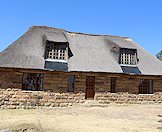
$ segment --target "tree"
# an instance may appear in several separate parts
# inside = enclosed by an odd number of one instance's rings
[[[162,61],[162,50],[158,53],[157,53],[156,57],[160,60]]]

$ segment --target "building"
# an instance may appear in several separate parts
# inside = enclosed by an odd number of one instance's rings
[[[10,46],[0,53],[0,85],[1,89],[14,88],[24,91],[50,91],[56,93],[85,93],[85,99],[94,98],[96,93],[102,93],[109,92],[111,93],[126,92],[130,94],[152,94],[156,92],[162,92],[162,63],[156,58],[151,55],[129,38],[109,35],[97,35],[71,32],[59,29],[43,26],[33,26],[24,34],[14,42]]]

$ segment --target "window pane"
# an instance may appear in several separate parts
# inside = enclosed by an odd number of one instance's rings
[[[74,92],[74,84],[75,76],[71,75],[69,76],[68,77],[68,92]]]
[[[142,94],[149,94],[153,93],[153,80],[145,79],[140,79],[139,84],[139,92],[137,93]]]
[[[25,90],[38,91],[43,90],[42,85],[43,74],[28,73],[24,73],[23,76],[22,85],[22,89]]]
[[[113,93],[117,92],[116,91],[116,78],[111,78],[111,79],[110,92]]]

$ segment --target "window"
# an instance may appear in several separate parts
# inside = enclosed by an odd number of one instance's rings
[[[113,93],[117,92],[116,91],[116,78],[112,77],[111,80],[110,92]]]
[[[25,73],[23,74],[22,87],[23,90],[40,91],[43,90],[42,83],[43,78],[43,74],[29,73]]]
[[[131,49],[121,48],[120,51],[120,56],[119,63],[125,65],[137,65],[137,50],[135,49]]]
[[[68,92],[74,92],[74,86],[75,76],[73,75],[69,75],[68,78]]]
[[[139,92],[137,93],[142,94],[152,94],[153,92],[153,80],[144,79],[140,79],[139,84]]]
[[[53,42],[47,41],[46,50],[46,54],[45,59],[49,59],[62,60],[67,60],[67,44],[62,42]]]

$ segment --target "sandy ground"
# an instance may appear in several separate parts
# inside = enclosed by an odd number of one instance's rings
[[[0,110],[0,132],[2,129],[11,130],[15,132],[21,130],[35,132],[146,132],[162,132],[162,103],[157,105],[127,105],[129,106],[123,105],[111,105],[107,107],[85,107],[81,106],[60,108],[49,109],[27,110]]]

